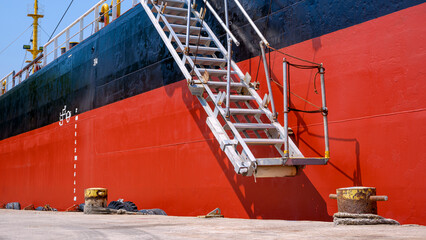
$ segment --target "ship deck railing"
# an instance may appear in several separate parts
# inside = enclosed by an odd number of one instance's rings
[[[105,14],[100,13],[101,8],[104,3],[109,3],[109,0],[101,0],[97,3],[58,34],[43,45],[43,52],[38,57],[15,74],[15,71],[12,71],[0,80],[0,96],[4,94],[25,80],[42,66],[43,67],[50,63],[77,44],[83,41],[107,25],[100,21],[102,17],[107,14],[110,15],[110,23],[120,17],[119,11],[117,11],[118,7],[124,12],[132,8],[140,2],[137,0],[112,0],[112,9],[111,6]],[[59,55],[57,51],[61,51]]]
[[[0,88],[1,88],[0,92],[0,96],[7,92],[8,91],[12,88],[14,87],[12,79],[15,72],[13,71],[12,71],[0,80]]]
[[[79,43],[81,42],[100,30],[101,28],[106,26],[107,24],[100,22],[104,15],[111,14],[110,19],[110,23],[117,19],[120,15],[117,10],[118,6],[123,11],[131,8],[138,4],[138,0],[122,0],[112,1],[112,7],[104,14],[100,13],[102,5],[109,2],[108,0],[101,0],[97,3],[58,34],[46,43],[43,47],[43,66],[44,66],[58,58],[62,54],[58,54],[58,52],[61,48],[65,48],[65,52],[69,50],[73,47],[72,43]]]

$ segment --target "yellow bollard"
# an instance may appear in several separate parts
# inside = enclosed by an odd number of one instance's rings
[[[3,95],[6,91],[6,87],[7,83],[6,80],[2,82],[2,93]]]
[[[104,27],[105,26],[109,24],[109,5],[106,3],[104,3],[101,8],[101,21],[103,16]]]
[[[97,208],[101,207],[102,208],[106,208],[107,206],[107,202],[108,190],[105,188],[89,188],[84,190],[85,202],[84,213],[87,214],[91,214],[93,208]]]

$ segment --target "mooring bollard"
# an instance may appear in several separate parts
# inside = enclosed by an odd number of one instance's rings
[[[338,211],[341,212],[360,214],[377,214],[377,201],[387,201],[389,197],[385,196],[376,196],[376,189],[372,187],[349,187],[347,188],[340,188],[336,190],[336,194],[331,194],[328,196],[332,199],[337,199]]]
[[[93,208],[105,208],[107,207],[107,203],[108,191],[106,188],[89,188],[84,190],[85,202],[84,213],[87,214],[92,214],[93,212]]]
[[[358,187],[340,188],[336,190],[336,194],[331,194],[328,196],[332,199],[337,199],[338,213],[333,214],[333,222],[337,225],[369,225],[382,224],[399,225],[399,223],[392,219],[388,219],[377,215],[377,201],[388,201],[388,196],[376,196],[376,189],[372,187],[363,187]]]

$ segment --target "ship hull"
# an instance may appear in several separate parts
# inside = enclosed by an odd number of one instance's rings
[[[361,185],[377,187],[377,194],[389,196],[389,202],[379,203],[379,214],[406,223],[426,224],[424,211],[426,204],[426,187],[421,180],[426,169],[421,144],[426,141],[424,123],[426,119],[425,74],[421,69],[426,56],[423,45],[426,40],[425,20],[426,4],[423,3],[284,47],[279,50],[314,61],[323,62],[326,69],[326,84],[330,130],[331,158],[327,166],[307,166],[297,177],[260,179],[237,175],[206,124],[206,115],[195,97],[191,95],[182,76],[166,51],[159,49],[158,61],[144,64],[150,67],[139,68],[136,56],[132,66],[137,70],[128,81],[108,81],[127,77],[100,76],[107,71],[101,61],[113,61],[120,68],[117,57],[104,56],[100,50],[108,46],[100,41],[87,41],[80,49],[88,49],[96,45],[95,55],[86,59],[99,58],[99,67],[93,71],[91,62],[73,66],[74,62],[81,62],[77,47],[71,50],[77,59],[63,57],[58,63],[40,71],[38,77],[48,76],[49,68],[68,68],[61,77],[45,77],[40,81],[58,81],[66,92],[68,88],[75,89],[74,84],[81,84],[71,97],[49,101],[51,95],[40,97],[39,109],[44,109],[47,120],[38,119],[40,113],[15,114],[23,117],[14,129],[4,118],[0,146],[0,203],[19,201],[22,206],[48,204],[62,210],[74,204],[83,202],[83,189],[90,187],[105,187],[109,189],[109,201],[121,198],[135,202],[139,208],[162,208],[170,215],[192,216],[205,214],[218,206],[226,217],[330,221],[337,210],[336,201],[327,198],[336,188]],[[294,140],[306,156],[322,156],[324,151],[322,119],[320,115],[290,113],[290,126],[295,131]],[[292,90],[315,104],[320,100],[313,89],[315,71],[304,72],[292,70]],[[238,64],[242,70],[261,82],[260,96],[267,90],[262,66],[258,74],[259,56],[243,56]],[[282,84],[282,61],[284,56],[276,51],[266,57],[272,62],[273,79]],[[282,89],[275,83],[273,89],[278,109],[282,109]],[[75,71],[85,71],[86,75],[79,77],[80,83],[70,82]],[[293,97],[294,106],[308,109],[312,106]],[[59,122],[58,118],[65,106],[72,116]],[[119,51],[118,58],[131,58],[132,53]],[[129,48],[125,40],[115,44]],[[19,93],[19,86],[8,94]],[[30,92],[32,83],[30,78],[27,83]]]

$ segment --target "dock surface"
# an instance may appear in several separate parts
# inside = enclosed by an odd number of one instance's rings
[[[1,209],[0,214],[0,239],[263,239],[307,239],[311,240],[324,239],[426,239],[426,227],[418,225],[407,225],[395,226],[385,225],[363,226],[335,226],[332,222],[306,221],[263,220],[223,218],[207,219],[192,217],[185,217],[138,215],[86,215],[82,213],[29,211],[7,210]]]

